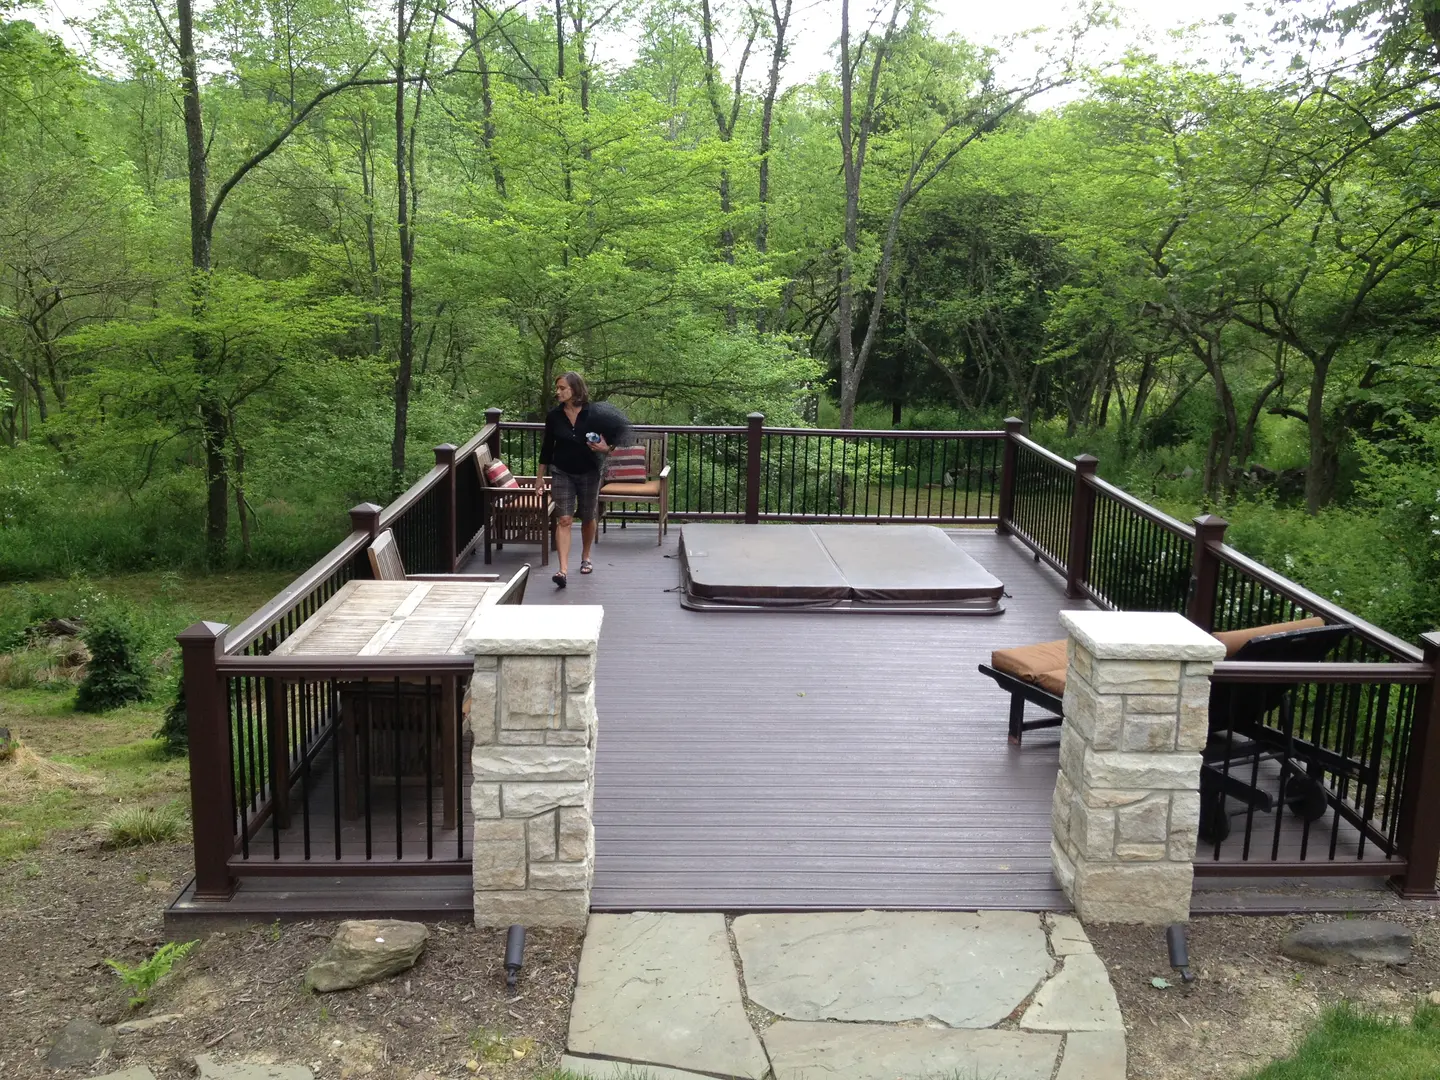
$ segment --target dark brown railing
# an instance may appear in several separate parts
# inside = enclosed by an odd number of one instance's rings
[[[993,524],[1064,576],[1068,593],[1110,610],[1179,611],[1206,630],[1238,629],[1312,616],[1352,629],[1332,664],[1216,664],[1215,683],[1282,683],[1293,688],[1289,737],[1302,740],[1315,778],[1334,793],[1334,812],[1312,823],[1287,822],[1283,805],[1270,821],[1248,812],[1218,859],[1202,845],[1196,873],[1255,875],[1369,873],[1396,877],[1408,895],[1432,894],[1440,848],[1440,637],[1427,637],[1423,652],[1224,545],[1225,521],[1205,515],[1187,526],[1099,478],[1095,458],[1066,460],[1025,437],[1014,418],[1001,431],[931,432],[766,428],[759,413],[740,427],[642,426],[668,433],[671,515],[678,520],[787,521],[899,521],[955,525]],[[369,504],[353,509],[351,534],[258,612],[233,629],[198,623],[181,637],[190,728],[198,896],[227,896],[239,873],[461,873],[469,867],[464,828],[451,837],[446,826],[463,820],[464,807],[439,805],[429,777],[423,802],[402,790],[368,731],[347,735],[376,762],[355,754],[360,773],[353,819],[343,814],[334,774],[340,698],[418,715],[426,731],[441,697],[430,689],[469,670],[466,658],[442,657],[322,662],[269,655],[348,580],[371,576],[365,550],[380,529],[391,528],[407,570],[419,573],[455,572],[483,540],[485,508],[474,458],[482,444],[520,475],[534,474],[542,425],[502,423],[500,410],[489,410],[486,426],[462,447],[437,446],[435,466],[385,509]],[[401,816],[424,822],[424,830],[405,832]]]

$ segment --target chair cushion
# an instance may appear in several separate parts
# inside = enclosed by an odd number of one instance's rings
[[[1318,617],[1312,617],[1306,619],[1229,631],[1217,632],[1212,635],[1225,646],[1227,658],[1233,657],[1251,639],[1262,636],[1318,627],[1325,625],[1324,620]]]
[[[602,496],[620,499],[627,498],[633,498],[658,497],[661,493],[661,483],[657,480],[637,483],[607,483],[599,489]]]
[[[647,463],[647,451],[644,445],[613,448],[607,459],[605,481],[607,485],[614,483],[642,483],[648,478]]]
[[[1066,638],[1060,640],[996,651],[992,652],[991,663],[996,669],[1037,685],[1048,692],[1063,696],[1065,685],[1065,677],[1068,664]]]
[[[497,459],[485,466],[485,475],[487,483],[492,487],[501,488],[519,488],[519,483],[502,460]]]

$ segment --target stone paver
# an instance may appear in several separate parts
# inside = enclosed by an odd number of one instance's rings
[[[744,1013],[723,916],[717,913],[691,914],[638,913],[630,915],[593,915],[589,921],[570,1020],[568,1048],[572,1053],[643,1062],[718,1075],[759,1079],[769,1067],[764,1052]]]
[[[1127,1059],[1124,1031],[1094,1031],[1090,1032],[1072,1032],[1067,1035],[1061,1066],[1054,1080],[1125,1080]]]
[[[580,1058],[568,1054],[561,1057],[560,1071],[591,1080],[715,1080],[711,1076],[675,1069],[651,1065]]]
[[[779,1021],[766,1030],[764,1040],[774,1067],[776,1080],[814,1080],[819,1077],[842,1077],[846,1080],[918,1080],[930,1077],[1003,1077],[1007,1080],[1050,1080],[1061,1045],[1060,1036],[1011,1031],[977,1030],[950,1030],[932,1027],[899,1027],[871,1024],[844,1024]]]
[[[198,1080],[314,1080],[314,1075],[310,1068],[303,1066],[242,1063],[221,1063],[216,1061],[212,1055],[200,1055],[195,1058],[198,1071]]]
[[[145,1065],[128,1068],[118,1072],[114,1072],[95,1078],[95,1080],[156,1080],[152,1071]]]
[[[1362,919],[1308,924],[1289,934],[1281,942],[1281,952],[1291,958],[1323,965],[1342,965],[1362,963],[1376,963],[1398,965],[1409,964],[1412,952],[1412,934],[1405,927],[1384,920]]]
[[[78,1017],[71,1020],[61,1029],[46,1056],[46,1064],[55,1069],[87,1065],[98,1060],[103,1054],[113,1048],[116,1038],[113,1029],[99,1025],[87,1018]]]
[[[1080,953],[1065,957],[1063,968],[1039,990],[1020,1022],[1021,1028],[1044,1031],[1124,1031],[1116,998],[1103,963],[1097,955]]]
[[[1094,949],[1078,919],[1072,916],[1051,914],[1046,916],[1048,924],[1051,949],[1056,956],[1062,957],[1079,953],[1093,953]]]
[[[850,913],[745,915],[733,923],[748,993],[752,1001],[791,1020],[898,1021],[934,1019],[951,1027],[988,1028],[1006,1018],[1046,978],[1052,967],[1039,915],[1020,912],[917,912],[891,913],[869,911]]]

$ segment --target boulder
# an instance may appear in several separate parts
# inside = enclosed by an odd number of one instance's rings
[[[1291,958],[1317,964],[1334,966],[1364,963],[1403,965],[1410,963],[1413,936],[1405,927],[1384,920],[1358,919],[1310,923],[1291,933],[1282,940],[1281,953]]]
[[[57,1036],[46,1057],[46,1064],[52,1068],[59,1069],[91,1065],[114,1046],[116,1039],[114,1031],[82,1016],[68,1022]]]
[[[361,986],[402,972],[413,966],[420,954],[428,937],[428,930],[420,923],[395,920],[353,920],[342,923],[326,952],[307,970],[304,983],[306,989],[318,992],[329,992]]]

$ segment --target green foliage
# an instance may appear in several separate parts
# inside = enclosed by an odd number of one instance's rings
[[[151,957],[134,966],[126,965],[116,960],[108,959],[104,962],[115,971],[132,995],[129,1003],[132,1008],[139,1007],[146,1002],[153,987],[171,971],[175,964],[184,959],[198,943],[197,939],[185,943],[169,942],[159,947]]]
[[[86,712],[102,712],[146,697],[150,679],[142,654],[142,637],[134,623],[118,610],[101,613],[86,629],[84,639],[91,653],[87,673],[76,693],[76,709]]]
[[[177,680],[175,696],[165,710],[164,723],[154,736],[161,741],[166,755],[172,757],[188,756],[188,717],[185,700],[184,683],[183,678]]]
[[[1366,1014],[1352,1006],[1344,1005],[1328,1010],[1294,1053],[1253,1073],[1248,1080],[1418,1080],[1440,1074],[1440,1010],[1428,1005],[1418,1005],[1409,1021]]]
[[[157,808],[127,806],[118,810],[101,823],[106,845],[115,848],[133,847],[172,842],[183,837],[188,823],[184,811],[170,804]]]

